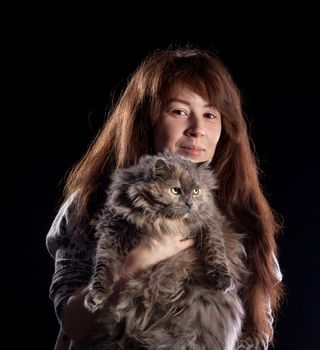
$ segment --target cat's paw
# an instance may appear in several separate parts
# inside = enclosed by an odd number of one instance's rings
[[[216,289],[223,292],[224,294],[234,289],[235,288],[235,284],[232,278],[229,274],[225,274],[219,273],[221,274],[215,273],[211,274],[209,274],[209,277],[213,282]]]
[[[235,284],[233,280],[230,275],[221,275],[220,277],[219,275],[216,281],[216,288],[224,293],[224,294],[234,289],[235,288]]]
[[[105,301],[107,298],[107,297],[106,293],[92,289],[90,289],[84,300],[84,304],[87,309],[91,312],[93,313],[103,308]]]

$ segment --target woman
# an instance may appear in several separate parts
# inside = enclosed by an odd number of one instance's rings
[[[145,59],[132,76],[105,124],[87,152],[69,175],[65,188],[65,200],[47,236],[47,248],[55,260],[55,269],[49,295],[54,302],[56,313],[62,327],[55,349],[69,348],[76,345],[80,349],[89,349],[90,336],[94,331],[94,317],[83,307],[83,300],[88,290],[87,285],[91,275],[92,259],[96,242],[91,222],[102,201],[105,188],[105,181],[115,168],[131,166],[137,162],[140,156],[163,151],[184,155],[196,161],[209,161],[219,181],[218,200],[221,209],[246,236],[245,247],[247,255],[246,265],[251,274],[247,287],[241,295],[247,313],[242,336],[237,345],[238,349],[250,349],[267,348],[273,336],[272,316],[278,310],[281,293],[281,275],[276,258],[277,252],[275,236],[279,226],[263,193],[259,182],[257,165],[251,147],[241,106],[240,94],[228,71],[214,55],[204,50],[186,49],[156,51]],[[153,248],[138,246],[131,251],[126,261],[122,280],[115,287],[113,297],[116,301],[118,291],[124,281],[136,272],[171,256],[192,245],[192,240],[182,241],[178,238],[165,238]]]

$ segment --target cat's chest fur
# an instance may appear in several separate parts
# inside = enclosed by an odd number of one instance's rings
[[[156,218],[153,222],[145,223],[145,224],[149,229],[153,230],[154,235],[158,237],[162,237],[161,236],[166,234],[175,235],[179,236],[184,237],[189,233],[188,222],[187,220],[181,219],[171,220],[159,218],[157,220]]]

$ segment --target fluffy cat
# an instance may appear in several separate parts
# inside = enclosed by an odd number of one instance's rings
[[[103,208],[97,219],[96,231],[99,238],[96,253],[93,277],[90,286],[90,290],[85,299],[85,306],[92,312],[99,311],[100,336],[105,335],[105,349],[147,349],[180,350],[184,349],[203,350],[207,349],[222,350],[232,350],[241,331],[244,310],[238,292],[246,272],[243,263],[244,250],[241,240],[241,235],[235,232],[217,208],[213,194],[216,187],[216,182],[207,164],[198,164],[180,157],[166,154],[159,154],[154,156],[143,156],[136,165],[126,169],[119,169],[114,172]],[[123,263],[129,251],[138,243],[151,244],[152,240],[160,239],[163,234],[171,235],[182,234],[186,238],[195,238],[195,245],[141,272],[127,282],[116,304],[105,302],[122,273]]]

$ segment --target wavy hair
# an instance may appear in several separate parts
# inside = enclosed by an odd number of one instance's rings
[[[192,90],[214,105],[222,115],[222,132],[211,164],[219,181],[218,200],[221,208],[246,236],[247,265],[251,276],[247,287],[242,296],[247,314],[244,332],[256,337],[262,342],[267,334],[272,340],[272,331],[266,310],[266,302],[269,297],[273,314],[277,311],[282,293],[282,284],[275,279],[273,254],[277,255],[277,247],[275,237],[280,228],[279,223],[264,194],[259,179],[259,170],[242,109],[240,93],[227,69],[215,55],[206,50],[190,48],[181,48],[173,50],[158,50],[147,56],[129,79],[115,106],[110,110],[107,120],[83,157],[69,173],[64,190],[65,198],[77,191],[76,212],[80,218],[90,218],[97,206],[105,186],[105,180],[114,168],[132,166],[143,154],[154,154],[152,128],[166,102],[171,87],[177,83],[187,84]]]

